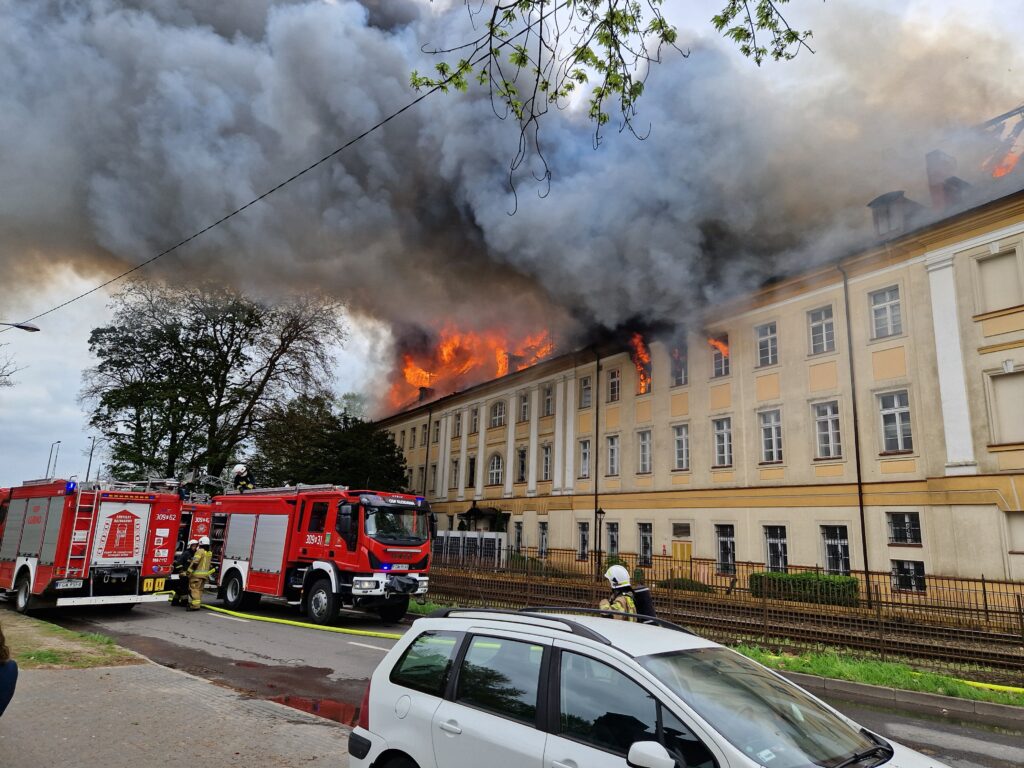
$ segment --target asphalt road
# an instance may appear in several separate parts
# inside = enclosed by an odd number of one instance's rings
[[[166,605],[143,605],[126,615],[86,609],[50,617],[68,628],[105,633],[155,661],[258,696],[287,704],[350,724],[363,694],[366,679],[394,641],[235,618],[208,611],[192,613]],[[862,724],[956,768],[1021,768],[1024,764],[1024,728],[980,724],[886,707],[870,703],[834,698],[829,702]],[[341,619],[335,626],[399,634],[408,627],[383,625],[374,617],[358,615]],[[303,619],[292,607],[265,604],[254,614],[298,621]]]

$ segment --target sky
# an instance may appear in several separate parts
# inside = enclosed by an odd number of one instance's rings
[[[1016,91],[1024,20],[1018,3],[906,0],[848,3],[795,0],[785,10],[795,26],[814,28],[815,55],[757,68],[719,40],[708,20],[722,2],[669,0],[665,9],[692,55],[654,68],[640,113],[653,132],[646,142],[610,129],[600,150],[591,149],[591,127],[575,113],[553,114],[545,137],[554,179],[548,196],[521,178],[515,217],[506,181],[515,132],[492,116],[480,94],[429,97],[409,119],[364,142],[362,152],[308,177],[145,274],[167,279],[221,279],[265,294],[317,284],[349,302],[351,339],[338,353],[336,390],[380,394],[398,350],[447,324],[552,329],[570,346],[590,326],[616,327],[640,312],[646,322],[677,316],[713,298],[711,274],[738,284],[759,279],[757,250],[712,268],[701,258],[703,226],[721,214],[728,231],[803,260],[844,242],[873,193],[904,187],[922,197],[923,154],[951,130],[1024,102],[1024,87]],[[419,46],[465,31],[460,1],[247,0],[234,15],[197,0],[91,0],[79,19],[62,3],[0,1],[0,79],[11,85],[0,96],[0,188],[18,192],[0,196],[0,321],[15,322],[54,306],[140,261],[288,175],[414,96],[406,82],[409,70],[427,65]],[[39,320],[40,333],[0,332],[19,368],[14,387],[0,389],[0,487],[43,476],[53,442],[61,440],[56,475],[85,477],[91,436],[79,396],[90,330],[109,319],[109,292],[102,290]],[[792,238],[793,229],[815,233],[813,238]],[[503,286],[502,303],[485,286]],[[769,195],[780,215],[764,210]]]

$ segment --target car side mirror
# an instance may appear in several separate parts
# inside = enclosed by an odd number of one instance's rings
[[[652,741],[633,742],[629,750],[627,758],[627,765],[631,768],[675,768],[676,762],[660,743]]]

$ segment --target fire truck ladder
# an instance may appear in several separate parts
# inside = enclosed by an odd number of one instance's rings
[[[82,491],[80,487],[77,493],[72,527],[71,540],[68,551],[68,558],[66,566],[66,572],[69,577],[77,576],[84,577],[89,551],[92,544],[93,522],[95,515],[95,503],[98,493],[94,492],[92,496],[92,502],[83,504],[82,499]]]
[[[346,491],[349,487],[330,484],[313,484],[307,485],[302,483],[292,486],[288,486],[257,488],[244,491],[244,496],[261,495],[293,495],[302,492],[331,491]],[[236,490],[234,493],[239,494]]]

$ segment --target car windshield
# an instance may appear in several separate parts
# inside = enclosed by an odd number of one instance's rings
[[[366,506],[365,511],[365,529],[367,536],[395,543],[420,544],[427,540],[428,532],[429,512],[405,507],[381,506]]]
[[[881,764],[892,754],[887,750],[879,749],[879,743],[812,699],[795,686],[779,678],[739,654],[724,648],[706,648],[640,657],[637,661],[688,705],[734,746],[757,763],[774,768],[835,768],[859,753],[877,748],[878,754],[867,755],[857,765],[862,767]]]

